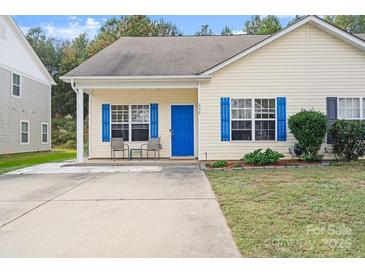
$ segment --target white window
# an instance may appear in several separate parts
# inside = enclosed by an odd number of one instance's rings
[[[149,105],[133,105],[131,106],[132,110],[132,141],[147,141],[149,136]]]
[[[252,140],[252,99],[231,99],[231,126],[232,130],[231,134],[232,136],[232,140]]]
[[[258,141],[265,140],[275,140],[276,125],[275,114],[275,99],[231,99],[231,140],[254,140]]]
[[[255,99],[255,140],[275,140],[275,99]]]
[[[29,144],[29,122],[27,121],[21,121],[20,124],[20,143],[23,144]]]
[[[147,141],[149,137],[149,105],[111,105],[111,116],[112,138],[118,138],[122,137],[126,141]]]
[[[48,123],[41,123],[41,143],[44,144],[48,144]]]
[[[112,105],[111,108],[111,123],[112,137],[117,138],[123,138],[125,142],[126,141],[129,141],[129,106],[127,105]]]
[[[338,115],[339,119],[359,119],[361,118],[360,107],[360,98],[339,98],[339,108]]]
[[[20,75],[13,73],[12,76],[12,95],[16,97],[20,97],[21,93],[21,82]]]

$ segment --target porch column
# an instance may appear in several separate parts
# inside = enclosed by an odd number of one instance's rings
[[[77,95],[76,111],[77,125],[77,162],[79,163],[83,162],[84,154],[84,139],[83,141],[84,121],[83,117],[84,115],[84,110],[83,93],[84,93],[82,89],[78,89],[80,90],[76,93]]]

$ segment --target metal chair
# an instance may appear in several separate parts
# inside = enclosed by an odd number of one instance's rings
[[[147,143],[148,144],[142,144],[141,147],[141,158],[142,156],[142,152],[145,150],[147,153],[147,160],[148,158],[148,153],[149,151],[153,151],[154,153],[154,157],[156,160],[156,151],[158,155],[158,159],[160,159],[160,151],[162,148],[161,142],[160,141],[160,137],[157,138],[150,138]]]
[[[124,144],[124,142],[123,138],[111,138],[111,160],[115,159],[115,152],[118,151],[122,151],[123,153],[123,160],[124,158],[124,152],[126,149],[129,153],[129,148],[128,144]]]

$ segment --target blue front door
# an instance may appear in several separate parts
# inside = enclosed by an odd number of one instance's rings
[[[194,109],[192,105],[172,105],[171,108],[171,132],[172,152],[172,156],[194,156]]]

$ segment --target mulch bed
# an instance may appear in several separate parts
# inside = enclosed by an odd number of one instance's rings
[[[285,160],[280,160],[275,164],[266,165],[260,166],[251,165],[247,164],[242,161],[228,161],[227,160],[228,164],[226,167],[220,168],[214,168],[210,165],[217,161],[204,161],[207,170],[231,170],[252,169],[265,169],[286,168],[296,168],[307,167],[320,166],[329,165],[329,162],[319,162],[311,163],[296,159],[283,159]]]

